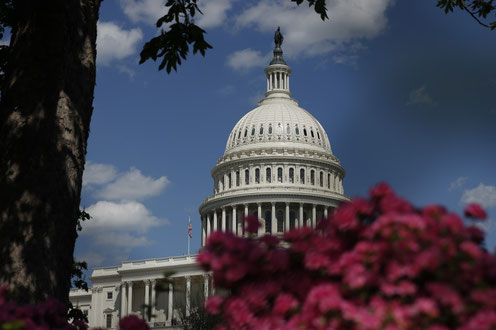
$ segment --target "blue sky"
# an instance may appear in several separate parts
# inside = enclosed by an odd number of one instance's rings
[[[345,193],[350,196],[365,195],[370,187],[380,181],[389,182],[397,192],[419,206],[438,202],[461,214],[466,202],[477,201],[486,207],[490,219],[483,227],[489,234],[487,244],[492,250],[496,244],[496,82],[496,31],[485,30],[464,13],[447,15],[435,6],[436,1],[352,0],[327,0],[330,20],[323,23],[308,7],[295,8],[289,0],[199,0],[205,15],[196,20],[207,32],[206,39],[214,48],[204,57],[191,55],[177,71],[169,75],[157,70],[158,64],[150,62],[138,66],[140,47],[157,33],[154,23],[163,10],[159,0],[107,0],[102,3],[99,26],[96,87],[81,205],[94,217],[84,225],[76,246],[76,258],[88,261],[90,267],[115,265],[123,261],[185,254],[187,247],[187,223],[189,215],[193,223],[192,252],[200,247],[200,220],[198,208],[202,200],[212,193],[213,187],[210,171],[223,153],[229,133],[239,119],[256,105],[266,88],[263,68],[267,65],[273,45],[273,33],[279,24],[285,37],[283,48],[286,60],[293,70],[290,87],[294,98],[317,118],[326,130],[334,152],[347,172],[344,182]]]

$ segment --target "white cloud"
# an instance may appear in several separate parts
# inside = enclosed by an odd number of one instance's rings
[[[99,231],[120,231],[118,232],[132,231],[144,233],[152,227],[163,225],[169,222],[165,219],[160,219],[152,215],[150,211],[141,203],[133,201],[127,202],[119,202],[100,201],[85,209],[90,215],[92,219],[83,222],[83,228],[82,235]]]
[[[465,185],[468,180],[468,177],[460,177],[458,178],[450,184],[449,189],[449,191],[453,191],[461,188]]]
[[[461,202],[464,204],[473,203],[478,203],[486,208],[496,207],[496,186],[486,185],[480,182],[479,186],[473,189],[465,190],[461,198]]]
[[[422,104],[427,105],[435,105],[435,103],[431,97],[427,92],[425,86],[421,86],[421,87],[410,92],[406,105]]]
[[[261,67],[267,65],[270,58],[270,53],[266,55],[262,55],[260,51],[255,50],[248,48],[236,52],[228,56],[227,65],[233,69],[241,71],[245,71],[252,68],[257,67]]]
[[[107,164],[92,163],[91,161],[87,161],[83,175],[83,186],[91,184],[104,184],[109,182],[113,180],[117,175],[117,171],[115,167],[111,165]]]
[[[128,233],[116,232],[99,232],[95,237],[94,241],[95,245],[102,247],[111,247],[131,249],[132,248],[150,245],[152,242],[148,240],[145,236],[134,236]]]
[[[128,30],[122,28],[113,22],[98,22],[97,47],[97,64],[107,65],[114,60],[120,60],[136,53],[138,43],[143,39],[143,34],[140,28],[135,28]]]
[[[254,27],[257,31],[274,33],[275,27],[280,26],[284,37],[283,49],[287,57],[295,57],[300,56],[307,57],[334,52],[340,52],[340,56],[335,57],[335,61],[343,61],[344,57],[343,53],[350,52],[354,54],[358,51],[356,44],[361,45],[360,40],[373,38],[379,35],[387,26],[386,9],[393,4],[395,0],[335,0],[327,1],[329,20],[322,21],[313,9],[304,4],[298,7],[293,3],[286,0],[261,0],[241,13],[236,19],[236,28],[243,28]],[[346,58],[346,64],[351,60],[355,61],[356,57]]]
[[[105,256],[99,253],[90,251],[85,253],[79,254],[77,256],[77,260],[80,261],[86,261],[89,266],[91,267],[98,266],[102,265],[104,260],[105,260]]]
[[[203,28],[211,28],[216,27],[223,24],[226,20],[227,15],[227,11],[232,8],[232,4],[236,1],[234,0],[203,0],[199,3],[199,7],[203,14],[204,15],[199,14],[194,16],[198,18],[196,24]]]
[[[120,3],[122,9],[129,19],[134,23],[142,22],[146,24],[155,25],[157,20],[161,17],[165,15],[167,11],[164,0],[121,0]]]
[[[164,176],[154,180],[152,177],[144,176],[141,171],[135,168],[131,168],[130,170],[118,178],[114,182],[110,183],[97,192],[96,196],[105,200],[139,200],[158,195],[164,190],[169,183],[169,180]]]

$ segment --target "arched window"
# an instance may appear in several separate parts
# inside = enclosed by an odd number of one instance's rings
[[[298,137],[299,135],[299,129],[297,125],[295,128],[295,133]]]
[[[303,130],[304,136],[307,136],[307,131],[305,127]]]
[[[277,216],[277,231],[279,232],[283,232],[284,230],[284,217],[283,212],[284,211],[280,210],[276,212]]]
[[[248,168],[246,171],[245,169],[245,185],[248,185],[249,183],[249,178],[250,176]]]
[[[313,170],[311,170],[310,177],[311,185],[315,185],[315,171]]]
[[[317,137],[320,141],[320,135],[318,131],[317,132]]]
[[[280,166],[277,171],[278,182],[282,183],[283,179],[283,170]]]
[[[319,181],[320,187],[323,187],[323,172],[321,171],[319,175]]]
[[[240,171],[237,171],[236,174],[236,186],[240,186]]]
[[[255,169],[255,183],[258,183],[256,184],[260,183],[260,169],[256,168],[258,169]]]
[[[263,135],[263,125],[261,125],[259,130],[259,134],[262,135]]]
[[[272,133],[272,127],[273,126],[269,125],[268,132],[269,135],[273,134]]]
[[[255,127],[252,127],[251,136],[254,136],[255,134]]]
[[[300,182],[303,184],[305,184],[305,171],[306,170],[302,169],[300,171]]]
[[[269,183],[271,182],[271,168],[266,168],[266,182]]]
[[[271,233],[271,211],[266,211],[265,214],[265,232],[267,233]]]
[[[247,137],[248,129],[249,128],[245,128],[244,135],[244,137]]]
[[[221,191],[225,189],[225,178],[226,177],[222,176],[221,185]]]
[[[330,188],[330,178],[331,180],[330,174],[328,174],[327,179],[327,186],[329,190]]]
[[[238,137],[237,138],[239,139],[241,135],[241,128],[238,133]]]
[[[314,134],[313,130],[309,131],[311,132],[311,137],[314,138]]]
[[[229,173],[228,176],[228,188],[231,188],[232,186],[232,182],[231,173]]]
[[[289,170],[289,181],[290,183],[294,183],[294,170],[295,169],[291,168]]]

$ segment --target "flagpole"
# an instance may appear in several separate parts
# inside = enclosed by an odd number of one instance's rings
[[[190,241],[191,237],[190,232],[188,232],[188,257],[190,254]],[[188,221],[189,226],[191,225],[191,221],[189,216],[189,223]],[[189,227],[188,228],[189,230]]]

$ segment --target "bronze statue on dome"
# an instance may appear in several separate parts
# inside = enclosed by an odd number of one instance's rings
[[[275,46],[276,48],[280,48],[282,44],[284,39],[283,36],[280,31],[280,27],[278,27],[275,33],[274,38]]]

